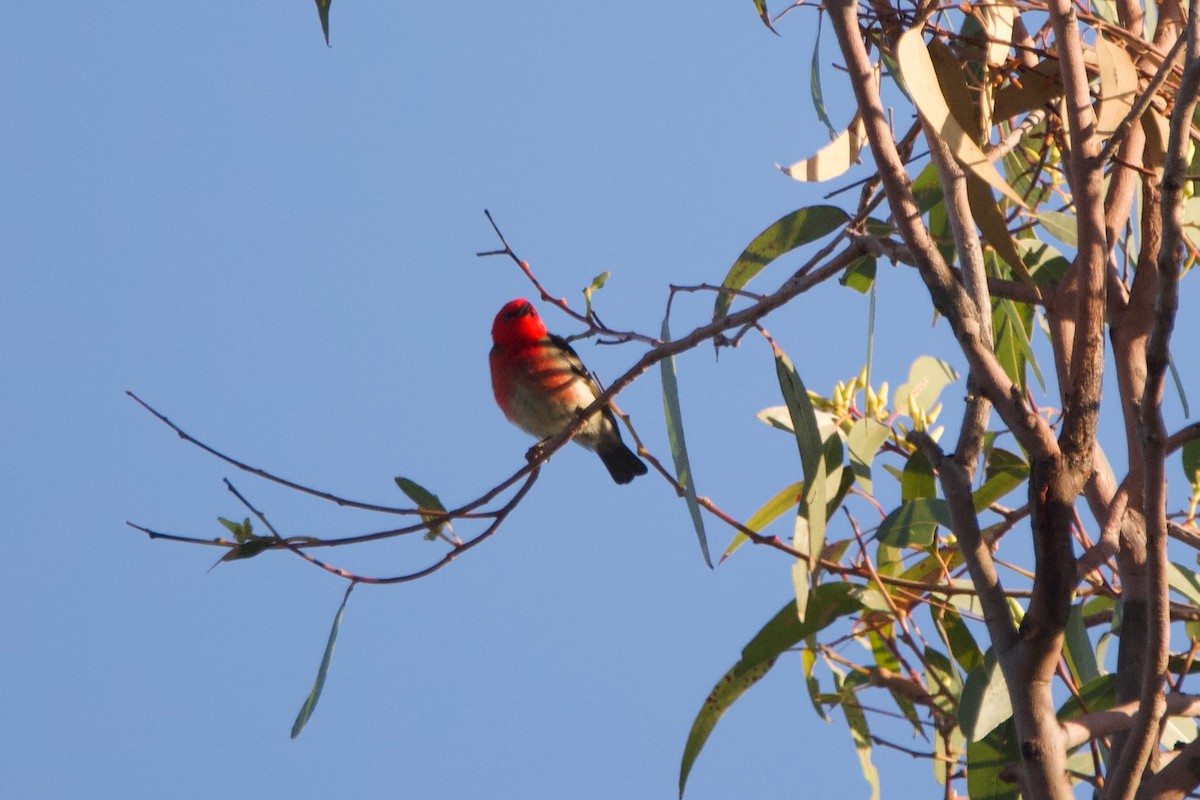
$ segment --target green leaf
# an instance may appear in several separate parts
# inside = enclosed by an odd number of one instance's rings
[[[815,647],[804,647],[800,652],[803,672],[805,676],[805,680],[811,703],[817,715],[826,722],[832,721],[826,713],[820,701],[821,692],[819,680],[812,672],[817,660]]]
[[[974,742],[981,739],[1012,717],[1012,707],[1006,683],[993,653],[989,648],[982,665],[969,672],[962,694],[959,712],[959,724],[968,740]]]
[[[754,4],[761,20],[767,28],[778,35],[778,32],[774,29],[767,9],[765,0],[754,0]]]
[[[745,521],[745,526],[756,532],[760,532],[791,508],[799,503],[803,489],[803,482],[796,482],[785,487],[764,504]],[[727,558],[747,540],[746,536],[739,532],[733,538],[723,554],[721,562]]]
[[[325,42],[329,47],[329,9],[331,4],[331,0],[315,0],[319,15]]]
[[[1166,565],[1168,584],[1170,588],[1180,594],[1191,603],[1200,605],[1200,576],[1195,572],[1176,563],[1172,562]]]
[[[822,206],[803,208],[782,217],[754,238],[735,262],[723,282],[722,288],[740,290],[756,275],[774,260],[798,247],[823,237],[845,225],[850,219],[846,212],[835,206]],[[726,316],[735,294],[729,292],[719,292],[714,307],[713,321],[718,322]]]
[[[866,294],[874,284],[876,275],[877,261],[874,256],[863,256],[852,262],[846,269],[839,280],[840,285],[850,288],[862,294]]]
[[[592,314],[592,297],[593,293],[604,287],[610,276],[610,271],[605,271],[594,277],[590,285],[583,290],[588,315]]]
[[[683,428],[674,359],[673,355],[659,362],[663,393],[665,421],[677,479],[684,491],[684,495],[705,562],[711,569],[712,564],[702,517],[693,481]],[[661,334],[663,342],[670,340],[668,319],[664,318]]]
[[[1192,440],[1183,445],[1181,454],[1184,476],[1192,488],[1193,492],[1200,491],[1200,440]]]
[[[1065,631],[1064,653],[1069,668],[1078,685],[1084,685],[1101,675],[1097,662],[1095,651],[1089,638],[1084,623],[1080,604],[1076,604],[1071,607]]]
[[[1117,705],[1116,697],[1117,681],[1116,674],[1100,675],[1079,686],[1079,699],[1073,695],[1068,697],[1056,715],[1059,720],[1065,720],[1072,719],[1084,714],[1109,710]]]
[[[943,606],[935,612],[934,618],[944,641],[948,646],[955,661],[968,673],[984,663],[984,656],[970,631],[965,624],[957,610],[949,606]]]
[[[902,501],[916,500],[936,497],[936,479],[931,465],[922,452],[918,451],[912,454],[904,467],[901,485],[901,497]]]
[[[1035,239],[1016,239],[1013,243],[1020,254],[1021,259],[1037,284],[1044,287],[1060,282],[1069,268],[1070,263],[1059,251],[1047,244]]]
[[[1024,484],[1029,474],[1029,467],[1020,456],[999,448],[993,448],[989,454],[984,483],[973,495],[973,502],[976,512],[980,512],[1015,489]]]
[[[291,738],[295,739],[302,731],[314,712],[321,695],[333,654],[338,633],[346,605],[352,591],[357,584],[352,582],[347,589],[333,621],[324,652],[313,687],[303,704],[291,729]]]
[[[894,652],[895,643],[893,626],[889,624],[886,628],[886,634],[880,629],[868,630],[867,634],[876,666],[893,673],[901,673],[904,668]],[[902,693],[889,689],[891,696],[903,715],[913,727],[914,735],[924,737],[922,722],[912,701]]]
[[[820,43],[823,15],[819,14],[810,72],[810,89],[814,108],[819,120],[827,126],[831,137],[837,136],[838,132],[830,120],[826,111],[821,83],[820,62]]]
[[[1030,306],[1006,299],[994,300],[993,313],[993,325],[995,330],[996,350],[1009,377],[1022,388],[1026,388],[1025,364],[1030,366],[1041,389],[1045,392],[1045,384],[1035,356],[1031,348],[1030,341],[1033,325],[1033,311]]]
[[[846,719],[860,764],[863,776],[871,788],[871,800],[880,800],[880,789],[878,772],[871,759],[872,741],[866,718],[854,692],[850,688],[838,687],[843,689],[843,700],[840,707]]]
[[[944,712],[952,714],[956,712],[963,690],[962,678],[948,656],[931,647],[926,647],[924,655],[927,689],[932,697],[934,704]]]
[[[872,494],[871,465],[875,456],[890,434],[890,428],[877,420],[867,417],[855,421],[846,437],[849,452],[851,469],[861,489],[868,494]]]
[[[787,355],[772,342],[779,384],[787,406],[799,452],[805,478],[804,505],[803,514],[798,514],[793,539],[793,547],[809,557],[792,563],[792,577],[798,603],[797,612],[803,620],[810,587],[810,576],[825,540],[826,510],[826,444],[822,439],[815,412],[806,389]],[[832,437],[840,449],[840,437],[835,433]]]
[[[860,607],[854,587],[847,583],[840,582],[823,585],[815,589],[809,605],[809,613],[803,622],[798,619],[794,600],[785,605],[751,640],[742,651],[742,657],[718,682],[702,706],[689,733],[681,763],[679,791],[682,798],[690,770],[719,719],[739,697],[771,668],[780,654],[826,627],[840,617],[855,613]]]
[[[1175,387],[1180,399],[1183,412],[1185,418],[1190,417],[1190,410],[1183,383],[1175,365],[1172,354],[1168,353],[1168,365]]]
[[[229,549],[227,553],[220,558],[217,563],[229,562],[251,558],[278,545],[274,538],[255,538],[241,543]]]
[[[394,480],[399,489],[411,500],[416,504],[423,520],[430,525],[430,531],[424,536],[428,540],[433,540],[441,536],[444,530],[450,527],[444,518],[436,522],[430,522],[437,519],[446,513],[445,507],[437,496],[413,481],[397,476]]]
[[[927,410],[936,404],[937,397],[945,386],[958,379],[958,374],[947,362],[928,356],[920,356],[911,365],[908,378],[894,393],[893,408],[903,411],[907,406],[909,394],[913,395],[918,405]]]
[[[235,539],[239,543],[254,539],[253,529],[249,517],[245,518],[243,522],[239,523],[223,518],[219,517],[217,521],[232,533]]]
[[[1018,791],[1016,784],[1004,780],[1002,775],[1009,764],[1020,763],[1021,757],[1018,746],[1014,723],[1010,720],[996,729],[979,741],[969,743],[967,749],[967,789],[970,800],[1018,800]]]
[[[911,190],[919,211],[923,214],[944,201],[944,193],[935,166],[929,162],[912,183]]]
[[[1073,249],[1077,248],[1077,225],[1075,215],[1067,213],[1052,211],[1039,211],[1035,215],[1045,230],[1054,238]]]
[[[878,528],[877,538],[879,542],[895,547],[917,546],[925,547],[933,544],[935,531],[938,525],[951,529],[949,507],[945,500],[934,498],[925,498],[906,502],[886,516]]]

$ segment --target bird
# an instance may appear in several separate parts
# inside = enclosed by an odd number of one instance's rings
[[[504,305],[495,318],[492,328],[493,345],[489,355],[493,391],[497,404],[508,420],[524,431],[543,441],[563,430],[600,395],[601,391],[567,341],[549,332],[533,305],[526,298],[517,298]],[[607,404],[588,419],[573,440],[586,448],[596,451],[616,484],[626,484],[648,471],[646,464],[624,444],[611,406]]]

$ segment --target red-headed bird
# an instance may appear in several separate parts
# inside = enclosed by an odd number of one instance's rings
[[[492,329],[493,347],[490,352],[492,384],[497,403],[507,418],[518,427],[542,441],[558,433],[573,421],[577,413],[590,406],[601,393],[574,351],[563,338],[550,333],[529,300],[519,298],[507,303],[495,318]],[[607,405],[588,419],[573,441],[597,452],[616,483],[625,484],[647,472],[647,467],[623,442],[611,407]]]

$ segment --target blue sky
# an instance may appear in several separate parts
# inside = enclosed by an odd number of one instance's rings
[[[771,36],[748,2],[594,5],[334,3],[331,49],[323,45],[313,3],[102,4],[66,1],[6,8],[7,43],[0,51],[0,242],[0,365],[0,483],[8,533],[0,770],[13,797],[674,797],[682,745],[700,703],[746,642],[791,596],[788,564],[779,554],[749,547],[714,572],[702,565],[685,506],[654,476],[617,488],[594,456],[574,447],[556,455],[532,493],[495,538],[429,579],[394,588],[361,587],[350,600],[322,703],[299,740],[287,732],[310,685],[344,584],[283,553],[209,570],[219,551],[148,541],[124,521],[202,537],[223,534],[215,518],[245,516],[220,479],[230,477],[284,532],[318,534],[379,528],[381,522],[278,490],[190,448],[123,395],[131,388],[198,437],[246,461],[308,484],[379,503],[400,503],[393,476],[414,478],[452,504],[469,500],[519,467],[530,441],[493,407],[486,365],[491,318],[505,301],[532,291],[510,261],[473,255],[498,245],[482,213],[486,207],[551,291],[572,300],[602,270],[613,276],[595,301],[610,325],[657,333],[670,284],[718,283],[746,243],[766,225],[829,190],[790,182],[771,166],[808,155],[827,138],[807,96],[815,11],[803,8]],[[723,719],[693,771],[688,798],[867,796],[845,725],[820,722],[808,704],[797,659],[786,659]],[[742,519],[800,474],[794,442],[753,417],[780,400],[769,349],[750,337],[737,351],[696,350],[678,360],[685,419],[699,490]],[[765,321],[810,386],[827,390],[864,363],[866,300],[834,284]],[[876,375],[898,385],[917,354],[950,354],[945,328],[932,329],[910,271],[881,266]],[[437,546],[391,543],[331,556],[345,567],[386,576],[421,566]],[[658,378],[651,373],[620,397],[654,454],[669,463]],[[877,751],[886,783],[936,792],[928,765]],[[642,351],[578,343],[581,356],[604,378],[619,375]],[[708,296],[679,299],[671,326],[680,335],[712,314]],[[756,288],[776,286],[796,257],[761,275]],[[543,307],[550,329],[572,334],[570,320]],[[827,97],[846,96],[834,70],[826,69]],[[719,553],[730,534],[711,523],[712,548]],[[833,101],[834,123],[846,123],[850,111]]]

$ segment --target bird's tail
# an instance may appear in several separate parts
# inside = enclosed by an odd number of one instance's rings
[[[632,481],[635,477],[646,474],[648,469],[644,462],[622,442],[618,439],[610,445],[598,450],[599,455],[616,484],[626,484]]]

